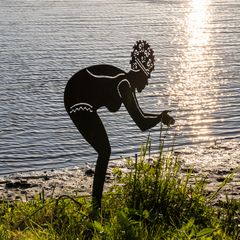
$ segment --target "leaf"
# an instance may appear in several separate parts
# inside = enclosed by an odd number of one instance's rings
[[[216,230],[212,228],[206,228],[202,229],[200,232],[197,233],[196,237],[201,237],[212,234],[212,233]]]
[[[145,210],[143,212],[143,217],[146,219],[148,219],[150,214],[149,215],[149,211]]]
[[[123,211],[120,211],[117,216],[118,218],[118,220],[123,226],[128,227],[130,224],[128,219],[126,215]]]
[[[103,230],[104,230],[102,225],[100,225],[102,224],[96,221],[94,221],[93,226],[95,230],[99,232],[103,232]]]

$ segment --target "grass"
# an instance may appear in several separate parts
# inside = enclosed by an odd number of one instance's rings
[[[196,239],[240,239],[240,200],[233,200],[226,198],[226,203],[215,205],[215,200],[219,191],[224,185],[223,183],[216,192],[210,195],[206,195],[204,179],[196,179],[194,184],[190,186],[189,179],[194,176],[190,172],[183,176],[181,172],[181,164],[174,155],[163,151],[163,142],[161,142],[159,154],[152,159],[149,152],[150,140],[148,139],[146,145],[141,148],[140,155],[134,159],[128,159],[128,173],[123,173],[118,167],[114,171],[116,184],[104,194],[102,208],[94,217],[92,213],[91,199],[87,197],[78,197],[62,196],[56,199],[52,198],[45,199],[43,194],[26,203],[2,201],[0,205],[0,240],[11,239],[15,240],[30,239],[55,239],[111,239],[115,240],[126,239]]]

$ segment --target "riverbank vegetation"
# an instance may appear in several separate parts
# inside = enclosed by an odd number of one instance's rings
[[[171,153],[164,152],[161,143],[159,154],[153,158],[148,153],[150,140],[141,148],[140,155],[134,159],[129,159],[126,172],[118,168],[114,169],[115,179],[115,185],[106,191],[103,197],[102,211],[92,213],[91,196],[68,196],[64,195],[57,198],[45,198],[44,191],[33,200],[25,203],[21,202],[11,202],[2,200],[0,207],[0,240],[15,239],[46,239],[114,239],[184,239],[240,239],[240,200],[226,199],[225,203],[216,201],[217,195],[226,182],[231,181],[232,175],[228,176],[216,192],[208,194],[205,190],[205,183],[204,178],[194,178],[194,184],[189,180],[193,178],[191,171],[182,175],[180,160]]]

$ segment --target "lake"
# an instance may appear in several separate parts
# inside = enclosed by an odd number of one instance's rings
[[[144,39],[149,42],[155,53],[155,68],[148,85],[141,94],[136,94],[143,111],[160,112],[166,109],[172,110],[171,114],[176,120],[175,126],[162,133],[165,137],[166,145],[170,146],[175,142],[176,148],[221,140],[240,138],[240,6],[239,0],[145,0],[40,0],[9,0],[0,2],[0,94],[0,175],[24,171],[58,168],[79,165],[96,160],[96,154],[77,131],[64,109],[63,94],[65,86],[69,78],[80,69],[91,65],[104,63],[114,65],[126,71],[130,70],[129,63],[132,47],[137,40]],[[152,152],[158,149],[160,130],[159,125],[147,132],[142,133],[131,119],[123,106],[118,113],[110,113],[103,107],[99,112],[108,133],[112,148],[112,159],[133,155],[139,152],[140,145],[145,143],[149,133],[152,140]]]

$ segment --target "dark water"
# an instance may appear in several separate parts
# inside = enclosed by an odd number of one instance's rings
[[[169,0],[136,1],[130,0],[40,0],[1,0],[0,5],[0,119],[0,174],[22,171],[65,167],[95,160],[96,155],[79,134],[64,110],[63,93],[65,85],[70,76],[80,69],[95,64],[106,63],[114,65],[128,71],[130,55],[134,41],[145,38],[154,49],[157,62],[148,87],[138,97],[143,110],[160,111],[167,109],[173,110],[172,114],[176,119],[176,125],[169,131],[166,140],[170,144],[174,138],[178,147],[201,142],[209,142],[218,139],[240,138],[240,17],[240,2],[236,0],[181,0],[177,1]],[[118,158],[123,155],[132,155],[138,152],[140,144],[146,141],[148,132],[141,133],[123,108],[117,113],[109,113],[104,108],[99,111],[108,132],[112,147],[112,158]],[[153,150],[158,148],[159,125],[150,131],[153,143]]]

